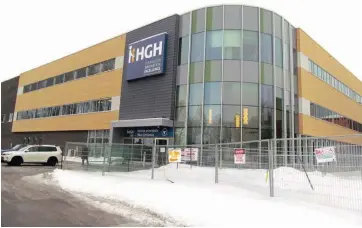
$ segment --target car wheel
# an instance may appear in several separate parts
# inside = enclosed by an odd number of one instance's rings
[[[47,162],[47,165],[54,166],[58,163],[58,162],[57,158],[53,157],[50,157]]]
[[[12,158],[12,159],[10,163],[10,165],[20,166],[23,162],[23,159],[20,157],[16,157]]]

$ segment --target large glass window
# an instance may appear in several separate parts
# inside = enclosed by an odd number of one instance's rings
[[[220,61],[206,61],[205,64],[205,82],[216,81],[221,81],[222,79],[222,62]]]
[[[185,145],[185,128],[176,128],[175,131],[175,145]]]
[[[176,114],[175,118],[176,126],[184,126],[186,119],[186,107],[178,107],[176,110]]]
[[[241,85],[240,83],[230,82],[223,82],[223,87],[222,92],[223,90],[223,97],[222,95],[223,100],[223,104],[231,104],[240,105],[241,103]]]
[[[243,60],[254,61],[258,61],[258,51],[259,53],[258,46],[258,33],[256,32],[248,31],[244,31],[243,34]]]
[[[240,142],[241,140],[241,128],[237,128],[223,127],[222,130],[222,143],[236,142]]]
[[[240,61],[236,60],[225,60],[223,69],[224,71],[224,76],[223,80],[225,81],[229,81],[240,82],[241,78],[241,65]]]
[[[261,32],[269,34],[272,34],[273,30],[272,23],[272,12],[267,10],[261,9],[260,10],[260,26]]]
[[[259,64],[256,62],[244,61],[243,64],[243,74],[242,78],[243,82],[249,82],[258,83],[259,81]]]
[[[64,83],[64,74],[60,75],[55,77],[55,84],[59,84]]]
[[[178,108],[180,106],[186,106],[186,99],[187,89],[187,85],[180,85],[182,86],[177,86],[177,104]]]
[[[281,16],[280,16],[276,14],[274,14],[274,23],[275,31],[274,35],[279,38],[282,39],[282,20]]]
[[[259,128],[259,108],[257,107],[247,106],[243,106],[242,111],[242,116],[241,120],[243,125],[243,127],[252,128]]]
[[[236,127],[240,128],[241,124],[241,107],[238,105],[223,105],[222,125],[224,126],[231,127]]]
[[[218,6],[216,7],[208,7],[207,10],[207,20],[206,22],[207,30],[217,30],[222,29],[223,23],[223,8],[222,6]]]
[[[187,64],[183,64],[185,65],[181,65],[177,67],[177,71],[176,82],[177,85],[183,85],[187,84],[187,80],[188,70],[189,65]]]
[[[276,75],[275,73],[276,81],[276,86],[280,88],[284,88],[283,76],[283,72],[282,68],[276,67],[275,66],[275,71]]]
[[[242,93],[243,105],[258,106],[259,104],[259,85],[254,83],[243,83]]]
[[[221,102],[221,83],[219,82],[207,82],[209,83],[205,83],[205,89],[204,100],[204,104],[220,104]]]
[[[91,66],[88,67],[88,76],[93,75],[100,73],[100,64],[98,63],[96,64],[95,64]]]
[[[204,58],[204,33],[198,33],[192,35],[191,52],[191,62],[195,62],[202,61]]]
[[[269,108],[262,108],[261,111],[261,128],[266,129],[272,129],[273,127],[273,109]]]
[[[221,124],[221,106],[219,105],[205,105],[204,108],[204,125],[213,126],[220,126]]]
[[[76,79],[77,79],[81,78],[86,77],[86,67],[76,70]],[[105,62],[104,69],[111,70],[111,65],[110,67],[109,64],[106,64],[109,62]],[[114,60],[113,63],[113,67],[112,69],[114,69]]]
[[[202,96],[203,90],[202,83],[197,83],[195,84],[190,84],[189,87],[189,105],[201,105],[202,103]]]
[[[275,65],[281,67],[283,67],[283,53],[282,40],[278,38],[275,38]]]
[[[202,114],[202,106],[189,106],[188,111],[188,126],[201,126]]]
[[[261,61],[267,63],[272,64],[273,53],[272,52],[272,36],[267,34],[261,33]]]
[[[284,44],[284,49],[283,47],[284,56],[283,61],[284,59],[284,63],[283,65],[285,70],[286,68],[286,70],[290,69],[290,49],[289,44],[285,43]]]
[[[187,145],[196,144],[201,144],[201,128],[199,127],[195,127],[191,128],[188,128],[187,131]]]
[[[189,36],[187,36],[179,39],[179,56],[178,61],[179,59],[179,65],[187,64],[188,63],[189,51]]]
[[[277,138],[281,138],[283,137],[282,132],[283,134],[283,111],[279,110],[276,110],[276,130]]]
[[[262,84],[273,85],[273,69],[272,65],[263,63],[261,65],[261,82]]]
[[[242,7],[240,6],[224,6],[224,19],[225,17],[224,28],[227,29],[241,29],[242,19]]]
[[[192,33],[196,33],[201,32],[205,30],[205,9],[200,9],[192,12]]]
[[[206,39],[206,60],[217,60],[222,59],[222,45],[223,35],[222,30],[217,30],[219,31],[213,31],[207,32]]]
[[[55,78],[53,77],[46,80],[46,87],[53,86],[55,82]]]
[[[259,133],[258,129],[244,128],[242,130],[242,140],[245,141],[252,141],[259,140]]]
[[[185,13],[187,14],[182,15],[180,18],[179,33],[180,37],[188,36],[189,35],[190,27],[190,13]]]
[[[258,8],[256,7],[243,6],[243,28],[247,30],[258,31]]]
[[[261,85],[261,106],[264,107],[268,107],[273,108],[274,106],[273,86],[265,85]]]
[[[203,138],[203,144],[215,144],[220,142],[220,131],[221,131],[220,127],[204,127]]]
[[[190,66],[190,75],[189,82],[190,84],[203,82],[203,73],[204,63],[202,62],[197,62],[195,63],[191,63]]]
[[[75,79],[74,74],[76,72],[73,71],[71,72],[65,73],[65,77],[64,82],[66,82],[71,81]]]
[[[277,87],[276,90],[276,109],[281,110],[283,110],[283,89],[281,89]]]
[[[225,30],[224,33],[224,59],[241,59],[241,31],[239,30]]]

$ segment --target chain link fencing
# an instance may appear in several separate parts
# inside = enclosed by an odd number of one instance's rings
[[[345,209],[362,212],[362,134],[355,135],[328,137],[309,137],[263,140],[244,142],[203,145],[154,145],[132,144],[92,144],[72,142],[66,143],[62,165],[62,169],[100,172],[104,175],[115,175],[120,172],[131,172],[130,175],[140,175],[144,178],[166,180],[172,183],[180,182],[191,183],[209,182],[230,185],[273,197],[282,197],[305,201]],[[331,153],[316,154],[323,150],[335,152]]]

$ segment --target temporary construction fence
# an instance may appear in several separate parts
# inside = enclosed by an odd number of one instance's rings
[[[352,135],[326,137],[309,137],[263,140],[244,142],[215,144],[209,145],[154,145],[132,144],[92,144],[69,142],[65,144],[65,154],[62,164],[62,169],[94,171],[102,172],[102,175],[112,175],[112,172],[132,172],[142,170],[150,179],[165,179],[171,182],[184,181],[203,181],[227,184],[278,197],[288,197],[335,207],[362,212],[362,134]]]

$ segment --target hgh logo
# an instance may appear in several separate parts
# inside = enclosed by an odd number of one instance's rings
[[[140,60],[147,59],[160,55],[162,55],[163,50],[163,43],[164,42],[160,41],[157,43],[149,44],[149,45],[141,47],[136,48],[132,48],[132,45],[129,46],[129,56],[128,63],[132,63],[136,62]]]

